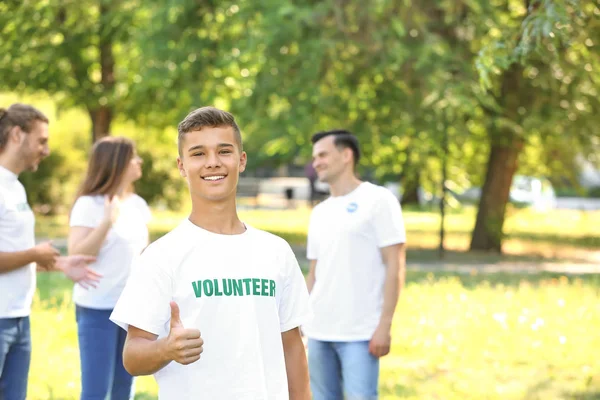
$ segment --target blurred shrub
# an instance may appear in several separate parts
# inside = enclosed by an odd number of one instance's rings
[[[596,198],[600,198],[600,186],[595,186],[590,188],[586,188],[579,186],[580,187],[575,187],[560,187],[555,190],[557,197],[573,197]]]
[[[138,149],[138,153],[144,161],[142,178],[136,184],[136,192],[150,204],[168,208],[168,209],[175,210],[181,206],[183,196],[181,195],[182,191],[185,186],[185,180],[180,176],[174,159],[163,154],[155,155],[147,149]]]
[[[588,197],[595,198],[600,198],[600,186],[596,186],[591,188],[588,190]]]
[[[73,195],[77,187],[78,165],[69,162],[69,158],[62,151],[53,151],[48,157],[41,162],[36,172],[25,172],[20,175],[20,180],[26,188],[29,203],[36,212],[42,214],[54,215],[69,207],[72,201]]]

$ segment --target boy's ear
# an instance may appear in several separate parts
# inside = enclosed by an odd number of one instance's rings
[[[177,157],[177,166],[181,176],[183,177],[187,177],[186,171],[185,170],[183,166],[183,161],[182,163],[181,157]]]
[[[244,172],[247,164],[247,153],[244,151],[242,151],[240,158],[239,173]]]

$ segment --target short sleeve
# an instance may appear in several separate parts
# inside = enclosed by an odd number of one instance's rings
[[[281,332],[285,332],[305,324],[312,315],[309,304],[309,297],[306,284],[295,256],[290,246],[286,243],[285,246],[285,260],[286,276],[284,280],[284,286],[279,306],[279,310],[280,328]]]
[[[315,215],[315,210],[313,210],[310,218],[307,237],[307,259],[312,260],[316,260],[318,257],[318,251],[317,228],[317,219]]]
[[[134,261],[129,279],[110,317],[111,321],[126,330],[130,325],[159,336],[165,331],[166,325],[170,320],[170,302],[172,298],[172,277],[169,272],[165,270],[159,254],[151,245]]]
[[[69,222],[69,226],[74,227],[76,226],[94,228],[99,225],[104,215],[104,204],[99,204],[96,199],[90,196],[81,196],[76,201],[71,211]]]
[[[380,248],[386,247],[395,244],[406,242],[406,236],[404,223],[399,200],[388,190],[382,187],[382,194],[374,210],[373,221],[377,245]]]

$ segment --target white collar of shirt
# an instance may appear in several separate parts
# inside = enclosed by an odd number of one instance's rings
[[[5,179],[10,181],[14,181],[18,180],[18,175],[14,173],[6,168],[0,165],[0,178]]]

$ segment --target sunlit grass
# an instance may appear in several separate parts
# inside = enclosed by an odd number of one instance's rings
[[[409,285],[400,303],[400,313],[395,322],[395,346],[392,356],[383,361],[384,375],[382,383],[383,398],[436,399],[566,399],[587,393],[596,393],[600,387],[599,359],[591,354],[600,344],[598,335],[590,334],[590,329],[600,323],[599,282],[597,277],[586,280],[547,275],[545,279],[532,283],[525,280],[516,281],[524,277],[492,276],[496,283],[490,283],[487,277],[458,277],[450,275],[443,277],[431,275]]]
[[[503,248],[508,255],[527,255],[531,257],[570,259],[582,259],[588,257],[590,251],[600,248],[600,211],[558,210],[539,212],[529,209],[512,209],[508,212],[505,227],[506,237]],[[239,213],[242,220],[251,225],[280,235],[293,244],[305,245],[310,212],[307,206],[289,210],[249,209],[241,209]],[[436,249],[439,243],[440,216],[437,212],[406,210],[403,212],[407,231],[409,249]],[[445,222],[446,236],[445,244],[448,249],[456,251],[466,251],[469,246],[472,231],[475,221],[475,208],[466,208],[449,214]],[[151,236],[153,240],[161,236],[170,230],[188,214],[183,208],[179,211],[153,210],[153,219],[150,224]],[[36,234],[38,238],[65,238],[68,233],[68,223],[66,215],[47,217],[37,217]]]
[[[596,355],[600,341],[600,276],[565,277],[553,274],[530,275],[490,274],[459,275],[448,273],[429,274],[415,271],[408,273],[408,283],[399,303],[393,331],[394,342],[391,354],[382,359],[380,385],[381,399],[445,399],[449,400],[488,399],[600,399],[600,358]],[[40,274],[38,295],[33,306],[32,323],[34,347],[28,399],[77,399],[80,391],[80,379],[74,307],[70,300],[71,285],[58,274]],[[137,380],[137,399],[156,399],[157,387],[152,377],[145,377]]]
[[[391,355],[382,359],[381,380],[381,399],[600,399],[600,362],[593,352],[599,348],[600,310],[600,277],[568,278],[555,275],[479,275],[427,274],[410,270],[407,287],[402,295],[394,328],[394,344]],[[467,249],[475,217],[474,208],[450,214],[446,222],[448,255],[447,260],[460,263],[471,263],[519,260],[523,253],[528,261],[540,256],[577,259],[582,251],[586,255],[599,248],[595,244],[600,236],[600,212],[556,211],[546,214],[528,210],[510,210],[506,223],[505,249],[513,255],[500,257],[483,254],[466,255],[459,252]],[[74,399],[78,397],[80,381],[74,309],[70,299],[71,285],[58,274],[40,274],[40,290],[34,304],[32,318],[34,349],[30,379],[29,399]],[[240,210],[240,217],[246,223],[281,235],[293,244],[302,246],[305,242],[310,209],[300,207],[294,210]],[[405,210],[404,214],[409,240],[409,262],[435,260],[440,218],[435,212]],[[47,238],[65,238],[68,230],[66,216],[38,217],[37,236]],[[185,217],[187,213],[154,210],[154,218],[150,225],[151,235],[154,240],[170,230]],[[156,384],[150,376],[137,380],[138,399],[156,399]]]
[[[29,380],[28,399],[78,399],[81,387],[80,380],[79,354],[74,306],[71,300],[72,284],[60,274],[52,273],[38,274],[38,292],[34,301],[31,319],[33,350]],[[143,377],[136,380],[136,391],[141,394],[146,393],[152,394],[152,398],[156,398],[157,387],[153,377]]]

